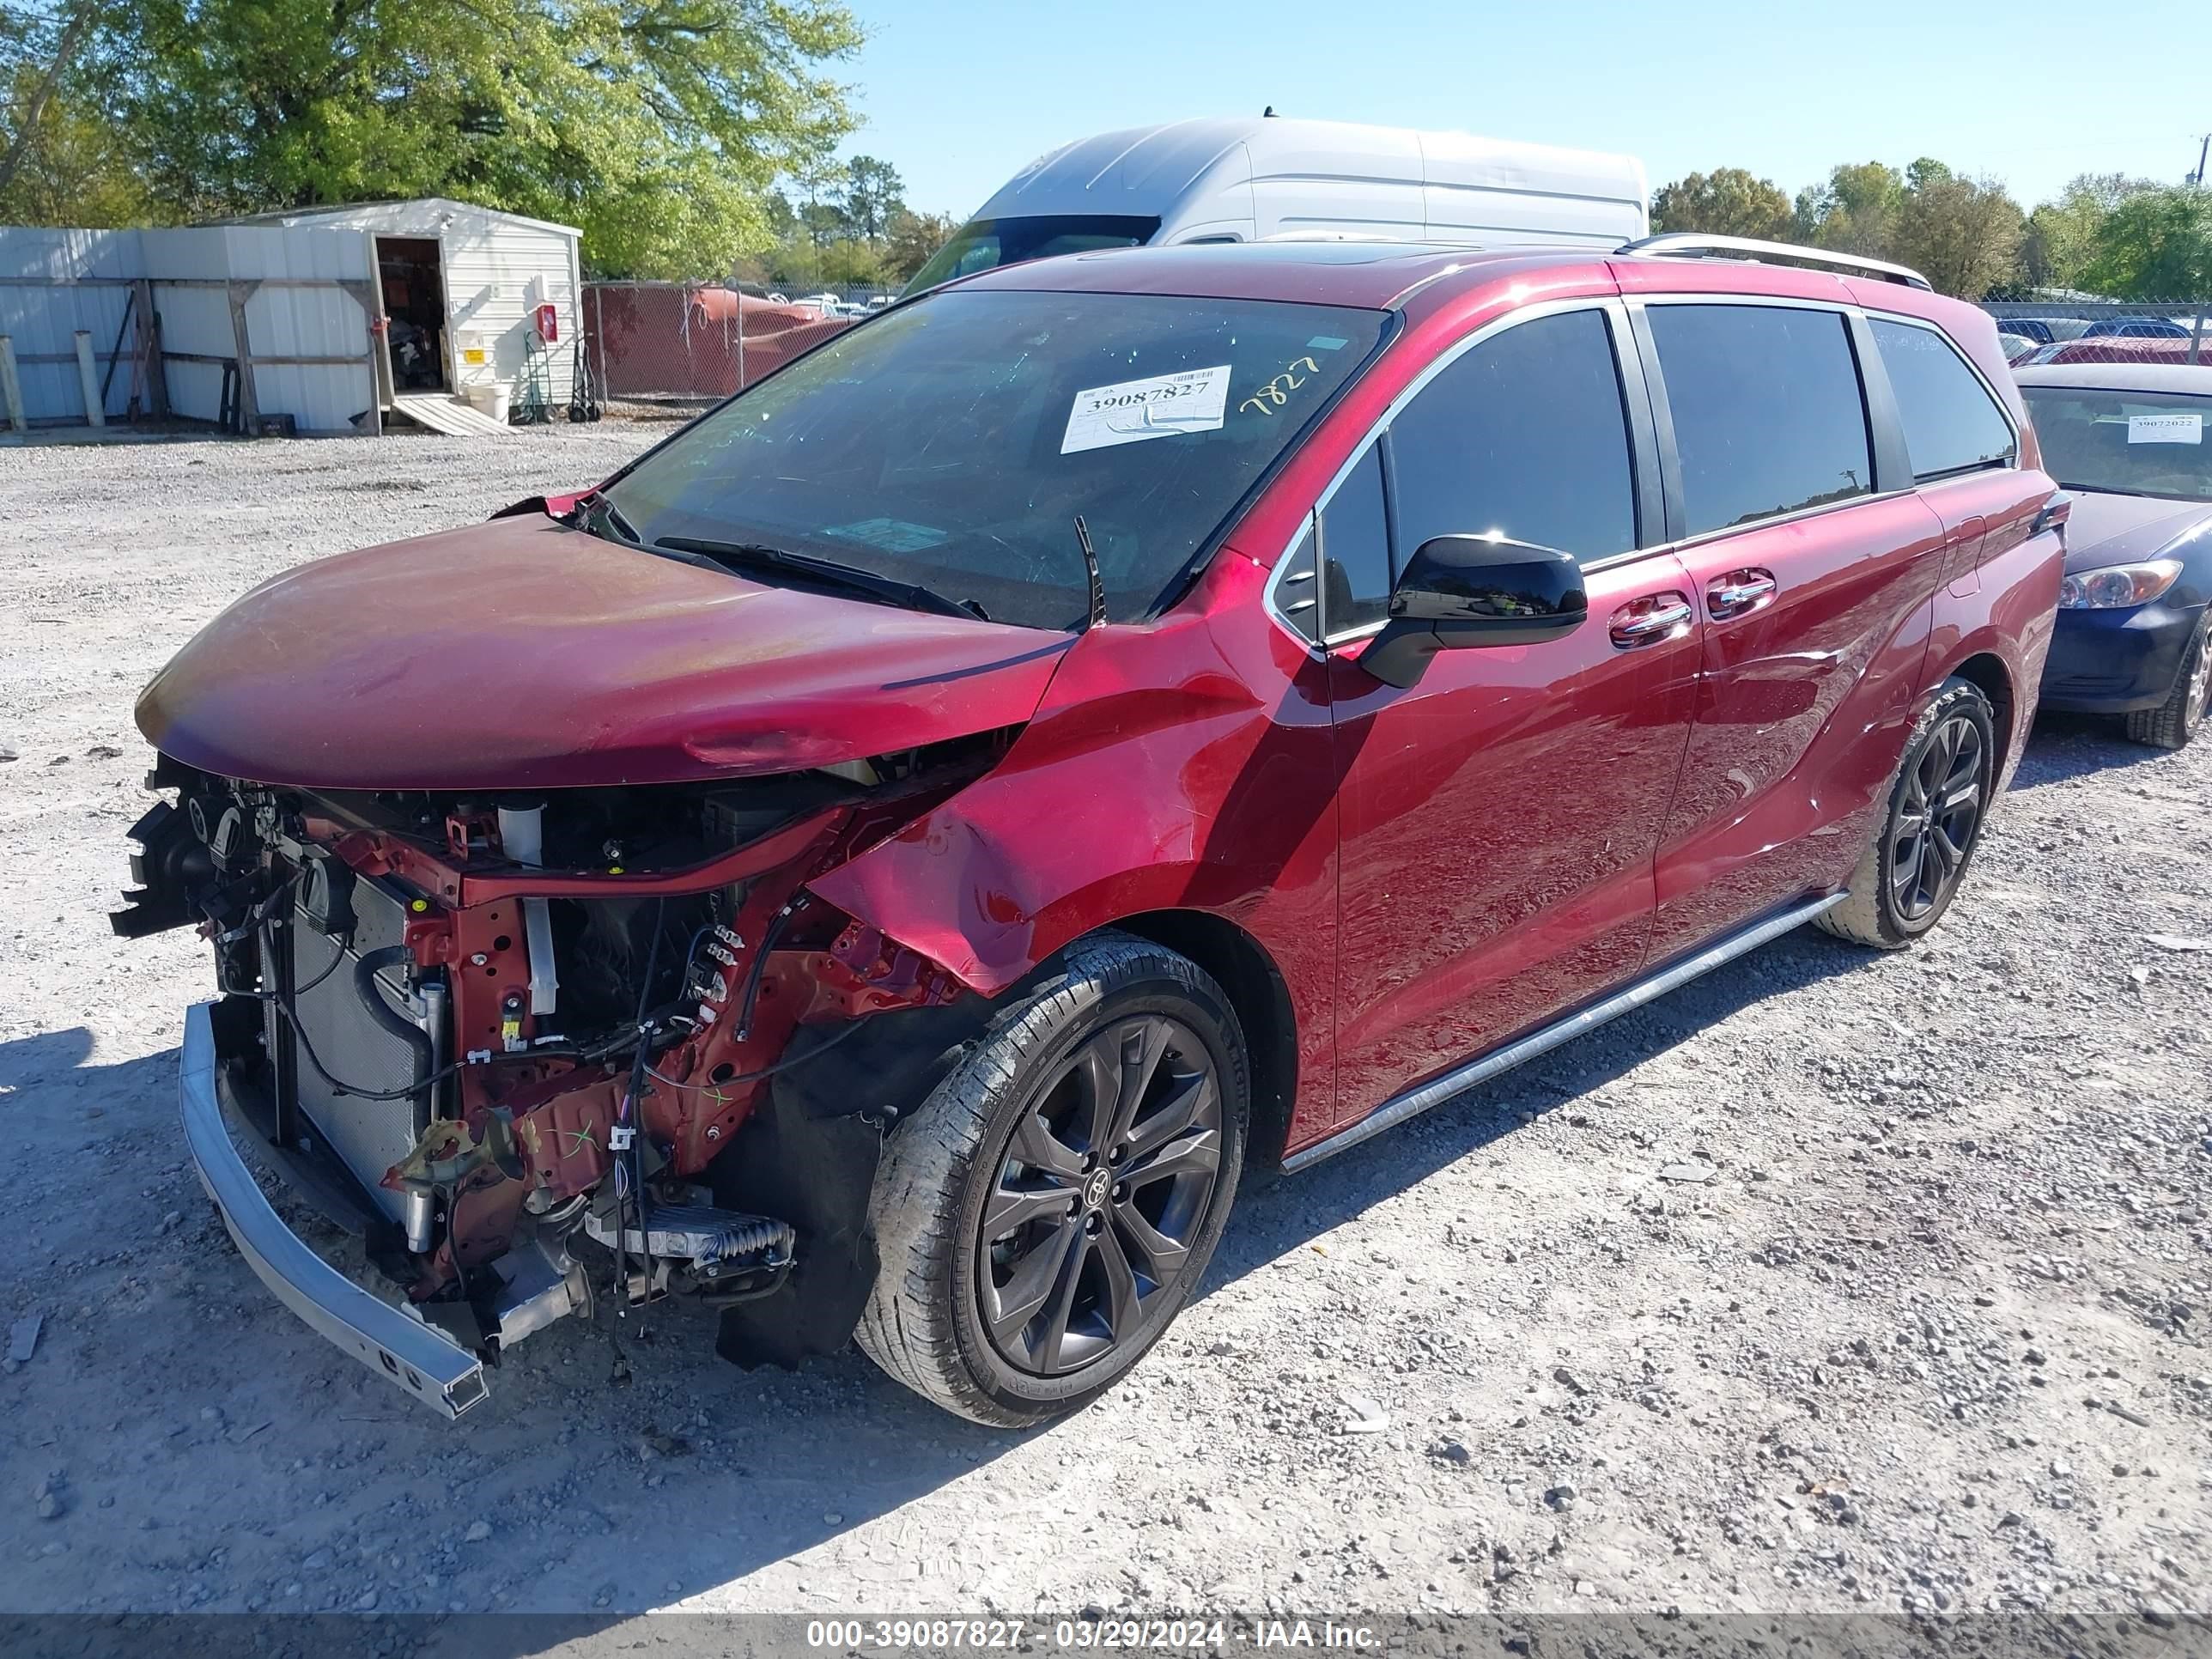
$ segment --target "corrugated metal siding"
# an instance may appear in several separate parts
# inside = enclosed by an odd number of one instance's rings
[[[236,348],[226,292],[219,289],[165,286],[162,278],[227,281],[228,274],[227,249],[221,229],[189,228],[143,231],[146,272],[153,280],[155,307],[161,323],[162,349],[231,358]],[[219,416],[222,370],[216,365],[169,362],[163,367],[172,412],[180,416],[213,422]]]
[[[228,222],[241,224],[279,223],[287,228],[307,226],[341,226],[369,230],[381,234],[435,239],[455,223],[491,222],[550,233],[574,240],[580,233],[573,228],[441,198],[424,198],[402,201],[345,204],[299,210]]]
[[[118,287],[11,286],[5,277],[27,276],[67,281],[89,276],[128,277],[140,275],[139,231],[0,228],[0,334],[9,337],[19,361],[19,377],[28,420],[75,422],[85,419],[85,402],[75,356],[75,331],[88,331],[103,377],[129,304],[129,289]],[[111,378],[106,412],[119,417],[127,404],[131,376],[126,364]],[[64,354],[70,361],[49,365],[24,362],[25,357]]]
[[[371,410],[376,394],[369,350],[368,314],[351,291],[336,288],[273,288],[258,289],[246,307],[251,349],[258,356],[342,356],[360,358],[358,364],[321,366],[263,366],[256,368],[257,404],[262,415],[291,414],[301,431],[339,432],[354,429],[354,417]],[[369,237],[365,232],[346,228],[228,228],[223,231],[232,278],[315,278],[368,283],[372,270]]]
[[[374,235],[436,239],[441,243],[454,387],[495,382],[507,385],[519,399],[529,367],[536,305],[548,301],[556,306],[560,338],[545,363],[550,402],[562,408],[570,397],[581,315],[575,232],[441,198],[307,210],[285,222],[288,234],[312,227],[349,226]],[[488,363],[473,367],[462,362],[462,336],[473,336],[490,356]]]
[[[520,392],[529,363],[536,305],[556,305],[561,339],[544,361],[548,399],[559,410],[569,399],[580,319],[575,234],[455,203],[425,200],[337,210],[302,223],[213,226],[143,231],[0,229],[0,279],[7,276],[149,277],[166,350],[230,359],[237,348],[226,289],[176,284],[277,277],[374,281],[373,241],[376,234],[439,236],[443,246],[449,327],[460,385],[496,380]],[[358,364],[257,367],[257,401],[262,414],[290,414],[301,432],[349,432],[375,397],[368,313],[345,289],[262,287],[246,302],[249,347],[254,356],[358,357]],[[73,355],[75,330],[89,331],[96,352],[110,352],[123,319],[129,290],[115,287],[10,287],[0,280],[0,331],[13,337],[19,357],[70,353],[70,362],[21,365],[28,416],[34,420],[82,420],[85,414]],[[220,414],[221,365],[170,362],[164,368],[172,410],[179,416],[212,421]],[[489,364],[471,368],[460,364],[459,336],[476,336],[491,356]],[[128,396],[129,374],[119,371],[110,391],[109,414],[120,415]]]
[[[453,366],[460,386],[495,381],[508,385],[519,403],[532,350],[534,307],[541,302],[556,305],[560,338],[544,362],[549,399],[557,410],[566,405],[571,392],[574,353],[580,319],[580,299],[574,276],[574,240],[565,236],[486,216],[457,221],[445,228],[441,239]],[[471,367],[462,362],[463,349],[472,339],[484,346],[491,358],[489,365]]]

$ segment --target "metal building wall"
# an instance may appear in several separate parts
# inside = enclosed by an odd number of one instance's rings
[[[270,278],[366,282],[370,275],[368,239],[359,231],[337,228],[230,227],[147,230],[141,234],[167,351],[224,357],[236,355],[236,333],[228,288],[167,286],[163,278],[237,283]],[[252,291],[245,305],[249,349],[255,357],[327,356],[358,361],[325,365],[260,365],[254,374],[258,410],[263,416],[289,414],[301,432],[341,433],[356,430],[353,417],[368,410],[375,398],[367,313],[347,291],[333,287],[264,286]],[[172,361],[167,367],[173,409],[179,415],[212,421],[219,412],[222,369],[216,364]]]
[[[17,356],[27,419],[33,422],[82,421],[87,416],[73,338],[77,329],[89,331],[103,377],[128,305],[129,289],[114,286],[60,287],[51,284],[88,276],[131,277],[141,275],[140,231],[65,229],[0,227],[0,335],[9,336]],[[110,377],[105,412],[119,416],[128,397],[130,377],[127,363]],[[9,283],[8,277],[40,278],[36,286]],[[58,356],[67,360],[46,364],[26,360]]]
[[[568,403],[582,319],[574,231],[436,199],[319,210],[267,222],[121,232],[0,228],[0,329],[15,341],[29,419],[68,422],[85,419],[73,334],[88,330],[104,371],[129,302],[127,287],[68,284],[88,277],[149,280],[161,325],[165,380],[173,415],[210,422],[220,417],[225,365],[241,348],[231,299],[236,284],[253,284],[245,299],[246,349],[252,357],[313,361],[255,363],[255,413],[290,416],[301,433],[371,430],[377,394],[368,307],[374,305],[376,234],[434,238],[441,242],[450,337],[473,336],[485,346],[489,362],[471,367],[453,350],[456,387],[494,379],[520,391],[531,362],[535,307],[554,305],[561,338],[542,361],[547,400],[557,409]],[[130,394],[127,365],[112,377],[106,411],[119,415]],[[9,286],[9,275],[54,280]]]
[[[153,293],[164,351],[230,358],[236,349],[225,289],[166,286],[160,278],[222,283],[229,277],[221,230],[183,228],[140,232],[146,255],[143,273],[155,279]],[[222,370],[216,364],[167,361],[163,371],[173,415],[213,422],[219,416]]]
[[[556,409],[566,404],[571,393],[574,352],[582,319],[574,271],[574,238],[488,215],[454,222],[442,235],[448,313],[460,386],[489,380],[508,385],[519,402],[530,357],[535,307],[541,302],[556,305],[560,337],[544,366],[549,384],[548,399]],[[491,361],[479,368],[460,362],[459,342],[471,333],[485,339]]]
[[[511,386],[519,399],[530,357],[535,306],[554,304],[561,337],[544,364],[550,403],[563,407],[571,394],[575,349],[582,323],[577,231],[439,198],[303,210],[286,217],[285,229],[295,232],[313,226],[354,228],[368,234],[436,240],[441,243],[453,389],[493,380]],[[482,366],[465,363],[459,342],[463,334],[480,337],[489,358]]]

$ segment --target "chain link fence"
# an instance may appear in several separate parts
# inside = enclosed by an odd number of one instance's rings
[[[718,283],[640,282],[586,283],[584,290],[583,325],[601,397],[605,398],[710,400],[729,396],[891,301],[890,293],[877,289],[830,289],[806,295],[762,295]]]
[[[2077,295],[2038,297],[2033,295],[1983,301],[1983,307],[1994,318],[2013,365],[2082,363],[2212,364],[2212,301],[2183,300],[2153,301],[2120,301]]]
[[[800,295],[742,290],[723,283],[629,281],[587,283],[584,290],[584,330],[601,398],[700,402],[726,398],[890,301],[896,295],[885,289],[849,286]],[[2212,300],[2122,301],[2072,293],[2030,291],[1982,302],[1996,323],[2013,364],[2121,362],[2212,365]]]

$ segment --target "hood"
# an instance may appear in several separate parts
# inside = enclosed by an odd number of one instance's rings
[[[680,781],[806,769],[1018,724],[1030,719],[1071,635],[924,613],[763,584],[617,545],[541,517],[520,517],[322,559],[258,586],[204,627],[149,684],[136,708],[138,727],[163,754],[214,774],[299,787],[481,790]]]
[[[2066,571],[2071,573],[2153,557],[2174,541],[2212,520],[2212,504],[2179,501],[2162,498],[2075,489],[2066,529]]]

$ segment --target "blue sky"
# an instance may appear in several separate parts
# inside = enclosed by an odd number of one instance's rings
[[[2095,8],[2081,0],[1905,8],[1589,0],[1568,9],[1400,0],[1364,5],[1306,0],[1006,3],[1001,0],[851,0],[872,38],[857,59],[839,69],[866,125],[847,148],[892,161],[914,206],[966,215],[1018,167],[1060,143],[1092,132],[1195,115],[1255,113],[1272,102],[1281,113],[1442,129],[1639,154],[1656,186],[1687,171],[1740,164],[1795,192],[1838,161],[1936,156],[1963,173],[1995,174],[2031,207],[2079,173],[2118,171],[2176,181],[2195,164],[2198,137],[2212,126],[2212,84],[2203,73],[2208,14],[2160,0]],[[2121,26],[2114,46],[2094,44],[2106,22]]]

